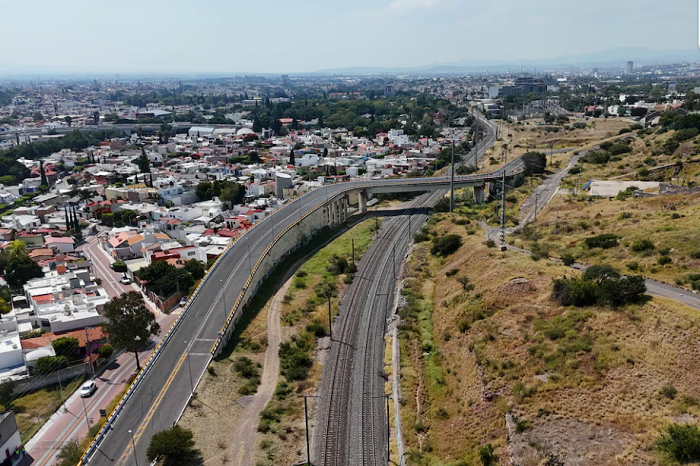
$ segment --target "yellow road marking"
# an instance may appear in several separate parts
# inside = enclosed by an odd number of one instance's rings
[[[54,454],[60,447],[62,447],[66,439],[80,426],[82,426],[82,422],[75,422],[75,424],[70,428],[66,434],[62,436],[60,440],[52,447],[47,457],[40,463],[36,466],[43,466]],[[97,398],[90,401],[86,407],[88,411],[92,409],[97,402]]]
[[[133,442],[129,442],[127,448],[118,460],[117,465],[121,465],[125,463],[131,455],[135,445],[137,445],[145,430],[163,399],[166,393],[184,362],[186,358],[188,349],[186,350],[178,361],[171,374],[152,405],[143,421],[136,431],[133,437]]]

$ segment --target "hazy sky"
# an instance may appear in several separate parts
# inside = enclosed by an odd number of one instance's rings
[[[639,48],[663,51],[698,50],[698,2],[694,0],[270,0],[117,0],[4,0],[0,9],[0,76],[17,73],[131,73],[210,72],[289,73],[355,66],[402,67],[454,62],[534,60],[590,54],[618,49]]]

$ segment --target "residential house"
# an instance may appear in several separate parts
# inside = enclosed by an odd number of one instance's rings
[[[0,451],[4,452],[5,461],[9,460],[9,464],[13,466],[19,463],[24,456],[24,450],[15,417],[15,413],[10,410],[0,412]]]
[[[70,253],[75,251],[75,243],[73,238],[69,236],[64,237],[45,236],[45,243],[49,248],[53,248],[57,249],[61,253]]]

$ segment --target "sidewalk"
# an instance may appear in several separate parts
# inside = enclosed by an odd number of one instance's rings
[[[96,236],[91,236],[85,244],[81,245],[78,249],[83,250],[92,261],[94,268],[93,272],[95,276],[102,279],[102,284],[111,299],[129,291],[136,291],[142,294],[147,306],[156,316],[160,316],[162,313],[157,307],[136,284],[124,285],[120,282],[123,274],[119,272],[115,272],[111,267],[113,260],[109,255],[101,246]]]
[[[100,373],[94,378],[98,388],[94,395],[89,398],[81,399],[77,390],[64,404],[27,443],[25,447],[31,459],[22,463],[27,465],[48,466],[54,464],[56,456],[60,448],[67,440],[74,439],[80,441],[87,436],[89,431],[88,426],[93,427],[100,419],[99,409],[106,409],[110,403],[126,386],[131,376],[136,374],[136,364],[133,352],[123,352]],[[163,334],[177,317],[172,315],[161,315],[158,319]],[[142,365],[146,362],[156,344],[138,354]]]

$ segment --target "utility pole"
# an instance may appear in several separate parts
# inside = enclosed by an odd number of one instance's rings
[[[502,185],[501,222],[500,243],[500,250],[504,252],[507,248],[506,245],[505,234],[506,212],[506,203],[505,199],[506,187],[506,172],[504,168],[503,172]]]
[[[85,329],[86,341],[86,348],[89,365],[91,375],[95,373],[92,361],[91,354],[90,346],[89,331],[93,327],[86,327]]]
[[[84,410],[84,412],[86,424],[88,428],[88,433],[90,429],[90,424],[84,398],[82,397],[81,396],[82,403]]]
[[[249,234],[246,234],[246,238],[245,238],[248,245],[248,253],[249,273],[252,278],[252,270],[251,253],[250,238]]]
[[[579,168],[578,185],[577,191],[577,195],[581,196],[580,195],[581,187],[581,172],[582,170],[580,166]]]
[[[304,399],[304,404],[305,426],[306,439],[307,461],[307,466],[312,466],[310,454],[310,441],[309,434],[308,417],[308,413],[307,398],[319,398],[318,396],[308,395],[302,395]]]
[[[551,143],[550,146],[550,167],[552,167],[553,163],[553,143]]]
[[[58,378],[59,388],[59,392],[61,400],[61,407],[63,407],[65,411],[65,400],[63,398],[62,389],[62,385],[60,375],[60,370],[57,370],[56,373]]]
[[[389,399],[389,395],[387,394],[385,395],[386,399],[387,421],[387,464],[390,464],[390,418]]]
[[[332,319],[331,298],[331,294],[330,290],[327,294],[328,302],[328,308],[329,328],[329,334],[331,341],[333,340],[332,333]]]
[[[355,253],[354,238],[351,239],[352,249],[352,261],[353,267],[355,264]]]
[[[306,440],[307,458],[307,462],[308,466],[312,466],[311,460],[310,457],[310,445],[309,436],[308,417],[308,413],[307,398],[308,397],[304,396],[304,404],[305,424]]]
[[[225,294],[225,284],[223,279],[218,280],[220,281],[222,288],[223,308],[223,325],[226,326],[228,310],[227,309]]]
[[[455,171],[454,150],[454,139],[451,145],[452,152],[451,153],[451,169],[450,192],[450,213],[454,212],[453,211],[454,205],[454,179]]]
[[[189,347],[187,346],[188,342],[186,341],[185,340],[186,350],[186,357],[188,365],[189,375],[191,387],[191,394],[194,394],[194,387],[192,377],[191,367],[189,355]]]

